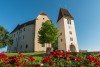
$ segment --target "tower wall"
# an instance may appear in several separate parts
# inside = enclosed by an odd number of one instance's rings
[[[42,23],[43,23],[48,20],[51,20],[46,16],[48,15],[39,15],[37,18],[36,22],[35,23],[35,34],[34,47],[34,51],[46,51],[47,46],[48,47],[52,47],[51,46],[50,44],[45,44],[45,46],[43,48],[41,43],[40,45],[38,42],[38,34],[39,36],[38,32],[41,28],[42,27]]]
[[[68,51],[69,50],[73,52],[79,52],[78,47],[77,39],[76,34],[74,22],[74,20],[67,17],[64,17],[62,18],[58,21],[58,24],[59,35],[58,40],[58,49],[61,50]],[[67,20],[70,19],[70,22]],[[72,34],[69,33],[72,32]],[[72,39],[73,40],[70,39],[71,37]],[[74,48],[75,46],[75,50]],[[69,23],[69,24],[68,25],[68,23]],[[71,24],[70,25],[70,23],[71,23]]]

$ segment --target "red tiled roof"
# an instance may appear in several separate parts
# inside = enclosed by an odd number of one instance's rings
[[[44,13],[46,12],[41,12],[40,15],[48,15]]]

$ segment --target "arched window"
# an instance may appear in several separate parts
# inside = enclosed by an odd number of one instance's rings
[[[71,20],[69,19],[67,19],[68,24],[71,24]]]

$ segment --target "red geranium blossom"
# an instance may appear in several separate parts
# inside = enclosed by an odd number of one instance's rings
[[[75,60],[75,57],[70,57],[71,60]]]
[[[22,53],[18,52],[19,56],[22,58],[24,58],[24,55]]]
[[[76,58],[77,61],[80,62],[80,58]]]
[[[16,62],[16,66],[21,66],[21,63],[20,62]]]
[[[99,66],[100,66],[100,62],[96,62],[96,65]]]
[[[46,58],[44,58],[43,63],[45,63],[49,61],[51,59],[48,57]]]
[[[31,56],[29,57],[31,62],[35,61],[35,59]]]
[[[22,64],[25,66],[27,66],[27,63],[25,62]]]
[[[55,63],[52,61],[51,60],[49,64],[52,65]]]
[[[3,58],[7,58],[7,55],[4,53],[0,53],[0,57]]]
[[[14,64],[17,60],[17,57],[15,56],[12,56],[8,57],[8,60],[10,64]]]
[[[40,65],[38,64],[36,65],[34,66],[36,67],[40,67]]]

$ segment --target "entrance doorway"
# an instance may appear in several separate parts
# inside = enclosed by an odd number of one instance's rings
[[[76,52],[76,50],[75,46],[71,43],[70,48],[71,53],[72,52]]]

